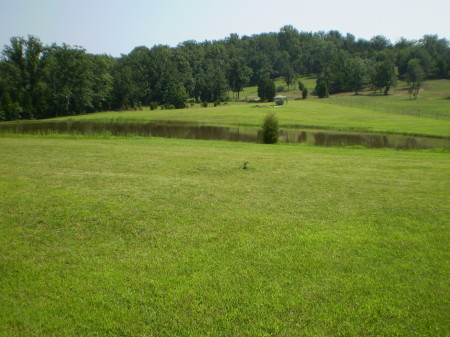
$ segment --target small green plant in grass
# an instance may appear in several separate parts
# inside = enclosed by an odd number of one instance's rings
[[[307,88],[303,88],[302,93],[302,99],[306,99],[308,95],[308,90]]]
[[[285,87],[281,85],[280,85],[276,87],[276,92],[284,92],[285,91]]]
[[[263,129],[263,142],[266,144],[273,144],[278,142],[279,132],[279,127],[278,120],[275,115],[274,113],[270,113],[265,117],[264,121],[262,129]]]
[[[248,161],[244,161],[242,167],[242,169],[247,170],[248,168],[249,161],[248,163]]]

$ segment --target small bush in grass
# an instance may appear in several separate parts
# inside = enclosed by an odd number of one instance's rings
[[[201,101],[201,106],[206,108],[207,106],[208,108],[208,102],[204,101],[202,103]]]
[[[275,115],[274,113],[269,113],[264,120],[263,127],[262,126],[263,142],[266,144],[273,144],[278,142],[279,133],[279,129],[278,120]]]
[[[276,92],[284,92],[285,91],[285,87],[282,85],[276,87]]]
[[[306,88],[305,87],[302,91],[302,99],[306,99],[308,95],[308,89]]]
[[[216,100],[215,102],[214,100],[214,107],[216,107],[220,105],[220,100]]]
[[[151,102],[149,103],[150,109],[151,110],[156,110],[158,107],[158,103],[156,102]]]

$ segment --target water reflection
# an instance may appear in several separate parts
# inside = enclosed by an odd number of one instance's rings
[[[235,127],[225,127],[198,125],[193,123],[160,121],[155,122],[118,120],[65,120],[63,121],[44,121],[10,122],[0,123],[0,132],[45,134],[58,133],[89,135],[137,136],[211,140],[219,140],[249,142],[262,142],[261,128]],[[373,148],[419,149],[432,148],[450,148],[450,138],[416,137],[397,135],[350,133],[331,131],[327,132],[320,130],[282,129],[280,133],[279,141],[287,143],[304,143],[321,146],[351,146],[358,145]]]

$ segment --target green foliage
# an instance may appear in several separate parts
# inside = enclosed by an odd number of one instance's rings
[[[188,96],[188,95],[184,87],[184,86],[179,85],[181,86],[171,88],[168,93],[167,103],[168,102],[171,106],[172,105],[177,109],[181,109],[186,107],[186,103]]]
[[[149,104],[150,110],[157,110],[158,106],[158,103],[156,102],[150,102]]]
[[[258,84],[258,88],[257,91],[260,98],[262,102],[267,101],[272,102],[276,94],[276,90],[274,82],[267,77],[263,77],[259,80]]]
[[[383,55],[384,60],[377,63],[376,70],[374,86],[377,89],[384,89],[384,95],[388,95],[390,88],[395,86],[397,82],[398,71],[393,60],[391,56],[387,55]]]
[[[6,114],[2,106],[1,101],[0,102],[0,121],[5,121],[6,119]]]
[[[354,91],[356,94],[366,86],[368,82],[367,79],[367,68],[364,60],[359,57],[353,57],[348,60],[346,64],[346,88],[350,91]]]
[[[328,85],[325,79],[321,77],[321,78],[318,79],[317,82],[315,90],[319,98],[328,98],[329,96]]]
[[[425,74],[421,65],[419,59],[411,59],[408,63],[406,75],[406,78],[408,86],[408,92],[416,99],[421,86],[424,80]]]
[[[298,87],[300,91],[302,91],[306,88],[305,87],[304,83],[300,80],[299,82],[298,80]]]
[[[276,91],[277,93],[281,92],[285,92],[285,87],[281,85],[276,87]]]
[[[252,74],[252,69],[245,65],[245,60],[241,57],[236,57],[230,61],[230,65],[229,65],[227,77],[228,77],[228,83],[230,88],[232,92],[237,94],[238,99],[240,93],[249,82]]]
[[[302,99],[306,99],[308,95],[308,90],[307,88],[303,88],[302,93]]]
[[[281,51],[278,55],[278,57],[276,61],[276,66],[275,64],[276,69],[283,78],[288,87],[288,91],[289,89],[291,84],[294,83],[296,75],[293,67],[291,62],[289,52],[285,51]]]
[[[278,120],[275,115],[274,113],[270,113],[265,117],[262,128],[262,132],[263,142],[266,144],[273,144],[278,142],[279,134],[279,127]]]
[[[376,36],[369,41],[357,40],[350,34],[343,36],[337,31],[311,33],[298,31],[294,26],[283,26],[278,33],[266,33],[240,38],[235,34],[224,40],[199,42],[186,41],[173,48],[161,45],[148,48],[144,46],[133,49],[129,54],[114,58],[104,55],[90,55],[82,47],[72,47],[65,44],[44,46],[38,38],[31,36],[27,38],[13,37],[3,50],[0,62],[0,98],[9,95],[9,101],[3,109],[6,120],[56,117],[66,115],[74,115],[111,109],[122,110],[138,108],[135,103],[140,102],[147,107],[153,101],[161,105],[170,104],[183,109],[187,97],[206,102],[224,101],[230,89],[238,99],[246,85],[256,86],[261,79],[283,78],[289,90],[294,82],[297,74],[318,74],[325,81],[328,93],[333,94],[351,90],[357,93],[366,86],[388,93],[395,84],[398,75],[403,79],[407,77],[408,63],[414,59],[419,60],[424,79],[450,77],[450,65],[449,42],[434,35],[426,35],[418,41],[409,41],[404,39],[393,45],[384,36]],[[261,93],[265,100],[271,100],[272,93]],[[299,91],[304,89],[300,80]],[[411,88],[411,96],[416,91]]]

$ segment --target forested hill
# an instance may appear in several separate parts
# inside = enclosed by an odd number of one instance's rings
[[[240,37],[234,33],[222,40],[201,42],[185,41],[174,48],[158,45],[151,48],[137,47],[127,55],[116,58],[105,55],[91,55],[80,47],[73,47],[65,44],[46,46],[36,37],[12,37],[9,45],[4,47],[0,64],[0,120],[43,118],[114,109],[125,109],[155,102],[181,108],[189,97],[204,101],[225,100],[228,92],[239,93],[245,86],[257,84],[258,79],[283,77],[289,85],[300,74],[317,74],[320,82],[325,84],[330,93],[345,91],[357,91],[363,86],[382,89],[387,93],[398,77],[404,77],[408,71],[415,71],[425,78],[450,78],[450,42],[435,35],[426,35],[418,41],[402,39],[394,44],[382,36],[376,36],[369,40],[357,39],[351,34],[343,35],[337,31],[321,32],[300,32],[292,26],[283,26],[279,32]]]

